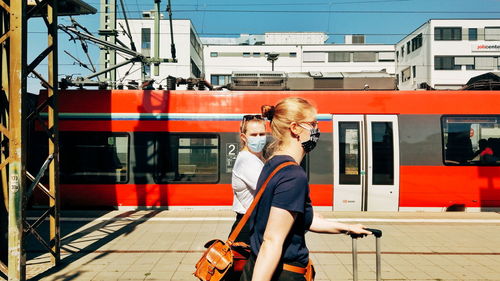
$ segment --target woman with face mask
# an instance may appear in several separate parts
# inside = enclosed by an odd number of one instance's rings
[[[257,181],[264,164],[263,151],[266,141],[266,130],[264,118],[260,115],[245,115],[240,125],[240,135],[241,149],[236,159],[232,173],[233,205],[233,209],[236,213],[236,220],[231,229],[234,229],[243,216],[254,199]],[[248,228],[245,226],[236,239],[236,241],[243,242],[250,244]]]
[[[372,234],[361,225],[352,225],[329,221],[314,213],[309,195],[309,188],[306,173],[299,165],[306,153],[314,149],[319,139],[320,134],[316,117],[316,109],[306,100],[299,98],[286,98],[274,106],[262,106],[263,115],[270,121],[274,141],[271,145],[273,153],[263,168],[257,184],[257,191],[274,170],[283,163],[290,162],[297,164],[287,166],[278,171],[270,180],[248,223],[251,230],[250,240],[252,253],[243,271],[240,281],[299,280],[306,280],[306,275],[311,274],[312,270],[310,265],[309,252],[305,242],[305,232],[310,231],[335,234],[345,233]]]

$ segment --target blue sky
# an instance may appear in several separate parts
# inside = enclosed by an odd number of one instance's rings
[[[366,34],[367,43],[393,44],[430,19],[459,18],[500,18],[500,0],[285,0],[252,1],[234,0],[171,0],[174,19],[190,19],[200,36],[231,37],[241,33],[260,34],[267,32],[292,32],[311,31],[329,33],[329,43],[343,43],[344,34]],[[73,60],[63,52],[66,50],[81,60],[87,62],[79,43],[68,42],[68,36],[60,32],[59,43],[60,76],[71,74],[87,75],[89,71],[73,64]],[[42,20],[35,19],[29,21],[29,62],[45,48],[46,37]],[[140,11],[153,9],[154,0],[124,0],[129,17],[138,18]],[[77,21],[96,34],[99,27],[100,10],[96,15],[80,16],[76,17]],[[29,78],[28,83],[28,91],[37,92],[40,87],[37,79]],[[98,63],[98,48],[90,44],[90,53],[94,63]],[[99,9],[100,0],[86,0],[85,2]],[[59,24],[70,24],[68,17],[60,17]],[[38,67],[40,73],[46,73],[46,61]],[[161,2],[161,10],[165,12],[167,0]]]

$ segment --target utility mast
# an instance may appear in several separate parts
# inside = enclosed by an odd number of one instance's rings
[[[89,40],[101,46],[100,55],[100,63],[99,72],[81,78],[76,81],[71,82],[68,84],[81,86],[83,85],[106,84],[113,89],[118,88],[116,69],[130,63],[141,62],[142,82],[149,81],[151,78],[146,70],[153,64],[153,76],[159,76],[160,63],[176,63],[175,50],[175,45],[173,42],[173,35],[171,35],[172,41],[171,47],[172,59],[160,58],[160,21],[161,17],[160,8],[161,0],[154,0],[154,53],[152,58],[149,53],[145,54],[138,52],[134,43],[127,16],[124,1],[120,0],[121,8],[125,22],[126,29],[120,24],[124,34],[127,36],[130,42],[130,47],[127,46],[117,38],[118,34],[117,25],[117,0],[101,0],[101,18],[100,22],[101,26],[99,31],[100,39],[78,32],[72,27],[61,27],[66,33],[71,34],[80,40]],[[132,57],[117,65],[116,61],[116,51],[118,51]],[[170,1],[168,1],[167,11],[169,12],[170,20],[170,32],[173,33]],[[101,81],[98,83],[88,80],[96,77]]]
[[[101,28],[99,31],[100,39],[114,45],[116,44],[117,31],[116,26],[116,0],[101,0],[101,9],[100,24]],[[116,51],[111,48],[101,47],[100,51],[99,68],[100,71],[116,65]],[[107,80],[112,89],[116,88],[116,69],[114,69],[104,73],[99,77],[103,80]]]

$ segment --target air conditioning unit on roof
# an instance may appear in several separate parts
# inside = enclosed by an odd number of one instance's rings
[[[231,90],[284,90],[286,85],[286,74],[283,72],[260,72],[233,72],[230,87]]]

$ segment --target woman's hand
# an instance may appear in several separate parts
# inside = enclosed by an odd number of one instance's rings
[[[353,234],[362,234],[371,235],[372,233],[364,228],[368,228],[367,227],[361,224],[347,224],[347,228],[345,233],[348,235]]]

